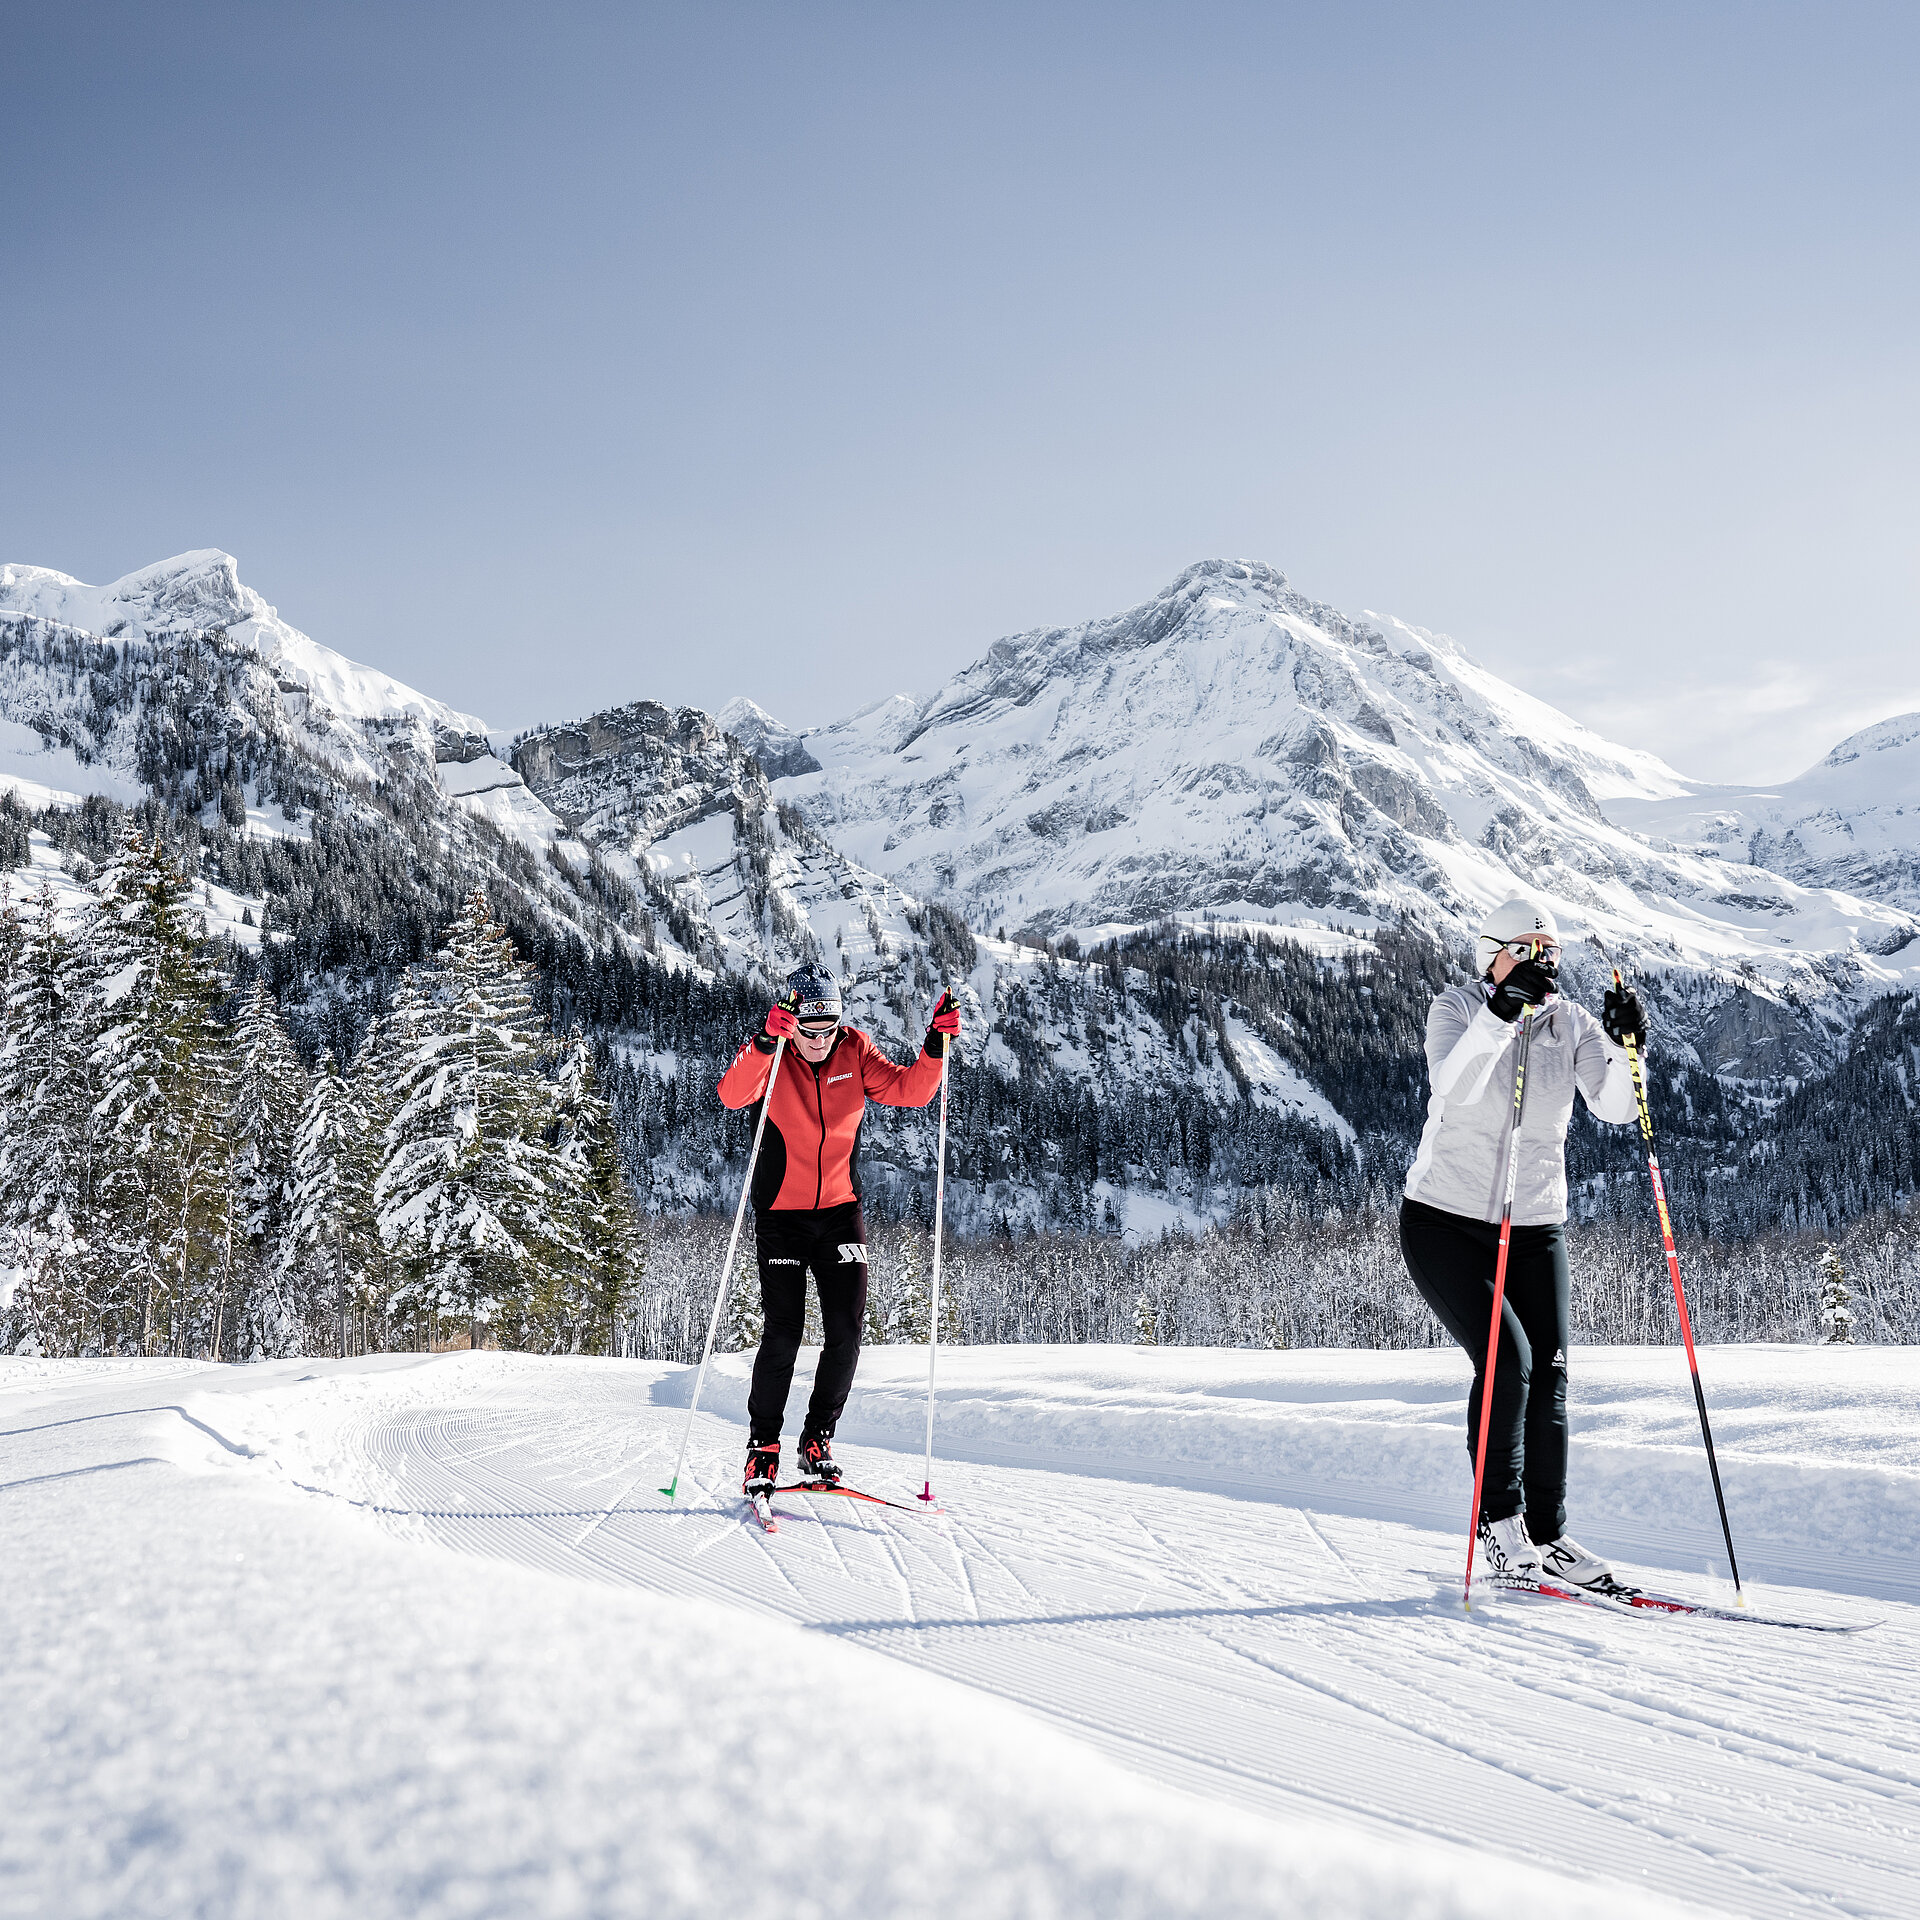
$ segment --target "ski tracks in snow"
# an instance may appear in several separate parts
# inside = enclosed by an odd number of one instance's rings
[[[1920,1818],[1920,1739],[1915,1733],[1920,1607],[1872,1603],[1886,1623],[1870,1637],[1793,1635],[1747,1625],[1598,1614],[1557,1603],[1487,1600],[1466,1616],[1454,1596],[1461,1540],[1406,1524],[1145,1483],[1011,1465],[946,1465],[942,1514],[903,1513],[823,1496],[781,1495],[777,1539],[741,1522],[735,1490],[741,1436],[729,1421],[699,1416],[678,1503],[656,1491],[684,1418],[621,1368],[446,1372],[444,1397],[358,1402],[327,1450],[380,1525],[466,1553],[773,1614],[939,1673],[1044,1715],[1146,1776],[1270,1814],[1306,1813],[1478,1848],[1749,1915],[1906,1915]],[[903,1454],[843,1447],[851,1480],[895,1494],[912,1472]],[[1792,1610],[1858,1611],[1862,1604],[1794,1591]]]

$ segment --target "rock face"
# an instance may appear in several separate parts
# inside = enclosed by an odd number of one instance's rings
[[[705,713],[642,701],[524,737],[513,751],[512,768],[574,838],[662,915],[669,941],[697,962],[778,981],[802,962],[826,962],[843,982],[849,1004],[872,1029],[897,1038],[909,1029],[909,995],[925,1000],[931,978],[917,904],[881,877],[862,869],[794,819],[783,820],[756,755]]]
[[[1727,1078],[1765,1082],[1788,1077],[1806,1079],[1830,1063],[1831,1049],[1814,1029],[1787,1006],[1738,988],[1708,1019],[1695,1048],[1708,1071]]]
[[[725,808],[739,807],[757,815],[771,804],[766,782],[755,770],[746,751],[705,714],[689,707],[675,710],[645,700],[527,736],[514,748],[511,763],[534,794],[587,841],[613,836],[642,845]]]
[[[923,701],[901,696],[803,738],[819,769],[775,782],[836,845],[920,895],[950,898],[976,926],[1055,936],[1174,915],[1377,924],[1409,917],[1448,937],[1468,933],[1490,905],[1521,890],[1547,895],[1572,935],[1597,930],[1615,950],[1685,969],[1749,968],[1820,991],[1836,960],[1890,981],[1906,974],[1893,955],[1918,924],[1900,905],[1849,896],[1755,863],[1745,848],[1677,847],[1621,825],[1608,810],[1689,803],[1689,783],[1654,756],[1618,747],[1480,668],[1447,639],[1372,614],[1354,619],[1296,593],[1281,574],[1255,561],[1209,561],[1189,569],[1152,601],[1106,619],[1006,638]]]

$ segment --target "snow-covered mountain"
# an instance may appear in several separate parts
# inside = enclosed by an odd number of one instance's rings
[[[1920,712],[1881,721],[1845,739],[1805,774],[1773,788],[1694,785],[1681,796],[1654,799],[1623,797],[1608,803],[1609,816],[1625,827],[1721,858],[1743,859],[1811,886],[1836,888],[1920,912]]]
[[[1449,640],[1390,618],[1345,615],[1296,593],[1281,574],[1255,561],[1209,561],[1190,568],[1152,601],[1112,617],[1006,638],[928,697],[896,696],[803,737],[758,714],[760,734],[820,763],[775,785],[848,854],[918,892],[951,898],[975,924],[1081,938],[1174,915],[1299,925],[1377,925],[1407,917],[1448,935],[1469,932],[1487,907],[1522,887],[1548,895],[1574,937],[1589,930],[1648,962],[1821,993],[1920,978],[1919,901],[1840,888],[1882,878],[1883,868],[1762,863],[1787,842],[1679,845],[1622,824],[1630,808],[1695,807],[1691,784],[1652,754],[1617,746],[1479,667]],[[1887,845],[1920,846],[1920,809],[1882,820]]]
[[[310,639],[284,621],[258,593],[240,582],[234,557],[216,550],[199,550],[142,568],[106,586],[89,586],[59,572],[20,564],[0,564],[0,622],[29,638],[35,626],[94,639],[124,653],[131,642],[157,645],[191,636],[216,639],[222,653],[258,664],[284,715],[308,747],[350,775],[377,781],[403,762],[420,771],[440,760],[465,761],[486,748],[484,723]],[[131,738],[95,737],[83,722],[78,739],[59,741],[39,723],[60,721],[21,664],[18,648],[8,651],[9,674],[0,684],[0,717],[40,729],[54,751],[71,753],[79,763],[131,774],[136,769]]]
[[[1351,620],[1295,595],[1270,568],[1209,562],[1130,614],[1004,642],[928,699],[898,695],[803,736],[748,701],[715,718],[642,700],[491,750],[480,721],[298,634],[212,552],[183,556],[98,589],[31,566],[0,569],[0,864],[77,875],[120,831],[111,810],[71,811],[86,794],[171,812],[214,926],[259,953],[303,1049],[351,1056],[402,967],[432,950],[467,890],[479,884],[543,976],[556,1020],[583,1020],[603,1038],[629,1169],[658,1210],[726,1205],[736,1171],[711,1083],[772,984],[804,957],[833,965],[857,1018],[897,1050],[914,1043],[942,984],[966,1000],[965,1101],[955,1105],[948,1217],[969,1226],[1028,1221],[1152,1234],[1163,1223],[1221,1218],[1250,1186],[1281,1185],[1318,1210],[1385,1189],[1419,1125],[1419,1024],[1452,938],[1519,882],[1648,968],[1676,1123],[1696,1130],[1718,1217],[1750,1222],[1778,1201],[1760,1127],[1790,1082],[1808,1083],[1791,1124],[1820,1168],[1790,1196],[1805,1223],[1841,1222],[1908,1190],[1901,1153],[1835,1162],[1822,1099],[1905,1098],[1911,1034],[1868,1004],[1920,971],[1920,921],[1897,894],[1906,802],[1872,771],[1852,825],[1872,819],[1894,868],[1780,872],[1625,809],[1700,809],[1702,794],[1660,761],[1610,744],[1479,669],[1448,642],[1387,620]],[[868,1137],[875,1195],[917,1206],[931,1147],[918,1116],[875,1115]],[[1820,798],[1812,776],[1784,821],[1805,853]],[[1583,1203],[1610,1204],[1604,1164],[1577,1141]],[[1125,950],[1086,954],[1056,935],[1125,932]]]

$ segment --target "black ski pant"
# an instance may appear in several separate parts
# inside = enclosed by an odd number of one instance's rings
[[[1524,1511],[1529,1535],[1538,1543],[1550,1542],[1565,1530],[1567,1461],[1566,1366],[1570,1313],[1570,1283],[1563,1228],[1558,1224],[1512,1227],[1487,1446],[1481,1516],[1495,1521]],[[1469,1401],[1467,1442],[1470,1460],[1477,1448],[1499,1235],[1499,1226],[1406,1200],[1400,1213],[1400,1245],[1415,1287],[1474,1365]]]
[[[807,1274],[811,1270],[819,1295],[825,1337],[802,1435],[831,1438],[844,1407],[858,1362],[868,1294],[867,1233],[858,1200],[819,1210],[756,1210],[755,1221],[764,1328],[753,1371],[748,1407],[751,1440],[756,1444],[778,1441],[805,1321]]]

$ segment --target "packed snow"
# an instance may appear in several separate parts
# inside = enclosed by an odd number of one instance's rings
[[[0,1885],[20,1913],[524,1914],[1512,1914],[1907,1914],[1919,1797],[1915,1493],[1920,1487],[1920,1360],[1906,1350],[1704,1349],[1704,1367],[1753,1605],[1872,1630],[1831,1636],[1493,1598],[1460,1610],[1464,1363],[1450,1353],[984,1348],[940,1352],[938,1514],[783,1494],[776,1538],[749,1525],[735,1496],[746,1356],[716,1361],[677,1504],[659,1495],[686,1413],[692,1370],[663,1364],[462,1354],[220,1368],[185,1363],[0,1361],[12,1732],[0,1761]],[[1669,1349],[1575,1351],[1574,1524],[1648,1583],[1726,1598],[1717,1534],[1684,1489],[1705,1479],[1681,1355]],[[856,1482],[915,1507],[927,1350],[870,1350],[837,1448]]]

